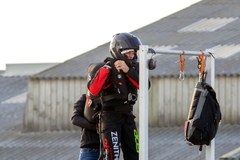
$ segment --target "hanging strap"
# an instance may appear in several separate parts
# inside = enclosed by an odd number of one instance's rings
[[[206,58],[203,52],[202,51],[201,49],[200,51],[202,54],[198,56],[197,55],[198,65],[200,80],[200,82],[204,82],[205,80],[205,60]]]
[[[184,80],[184,67],[185,61],[184,54],[184,50],[180,55],[179,63],[180,71],[179,78],[180,80]]]

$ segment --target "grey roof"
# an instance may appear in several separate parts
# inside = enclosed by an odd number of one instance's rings
[[[69,60],[68,60],[61,64],[59,64],[40,73],[33,76],[31,77],[44,78],[48,78],[75,77],[85,77],[86,75],[87,70],[88,66],[92,63],[102,62],[108,55],[107,43],[98,47],[97,48],[85,53],[78,56]]]
[[[0,103],[10,98],[15,97],[19,95],[21,95],[26,92],[27,92],[27,77],[22,77],[18,76],[12,77],[6,77],[0,76]]]
[[[239,20],[240,12],[240,0],[204,0],[187,8],[173,14],[132,32],[139,37],[144,45],[159,46],[159,47],[168,46],[175,46],[171,49],[182,50],[192,50],[196,51],[210,49],[216,46],[223,46],[223,50],[226,45],[234,46],[237,48],[236,53],[226,58],[216,58],[216,75],[240,75],[240,68],[238,65],[240,58],[240,47],[238,46],[240,43],[240,18]],[[65,62],[34,76],[39,78],[76,77],[85,77],[89,63],[94,63],[103,61],[105,57],[110,55],[108,49],[109,43],[106,43],[90,51],[82,54]],[[150,72],[150,76],[175,76],[179,74],[179,67],[177,63],[180,57],[176,56],[165,55],[157,57],[157,68]],[[185,63],[185,76],[198,75],[197,67],[197,63],[195,60],[188,57]],[[202,22],[200,27],[202,27],[200,31],[190,27],[200,21]],[[223,53],[226,54],[230,54],[231,49],[229,49]],[[201,21],[202,19],[205,23]]]
[[[64,131],[62,132],[29,132],[25,133],[13,131],[7,131],[5,132],[1,132],[0,137],[0,150],[1,160],[36,160],[40,159],[49,160],[55,160],[62,159],[60,160],[78,159],[79,151],[79,140],[80,136],[79,132]],[[190,160],[205,159],[205,148],[204,146],[203,151],[199,157],[198,146],[190,146],[186,144],[184,140],[183,129],[182,127],[171,127],[169,128],[149,128],[149,144],[148,153],[150,160]],[[217,159],[226,153],[239,147],[240,145],[239,137],[240,127],[236,125],[232,126],[229,125],[220,127],[216,137],[215,154]]]

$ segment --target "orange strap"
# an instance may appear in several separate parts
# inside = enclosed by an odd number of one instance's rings
[[[180,55],[180,61],[179,59],[180,65],[180,71],[183,72],[184,72],[184,64],[185,60],[184,55],[184,50]]]
[[[180,73],[179,78],[180,80],[184,80],[184,64],[185,60],[184,55],[184,50],[180,55],[179,66],[180,64]]]

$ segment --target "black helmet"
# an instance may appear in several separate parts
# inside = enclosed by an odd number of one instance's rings
[[[110,52],[111,54],[114,59],[119,59],[123,60],[127,59],[123,56],[121,52],[128,49],[134,49],[136,52],[139,48],[140,47],[138,46],[142,44],[139,38],[129,33],[122,32],[124,33],[119,33],[113,36],[113,37],[110,43]]]

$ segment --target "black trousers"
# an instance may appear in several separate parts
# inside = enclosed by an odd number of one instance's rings
[[[106,111],[102,111],[101,115],[100,116],[100,135],[102,146],[101,155],[103,158],[101,159],[108,160],[114,160],[119,159],[120,155],[120,147],[122,150],[124,160],[138,160],[139,158],[139,153],[138,155],[139,147],[139,136],[137,130],[135,120],[135,116],[131,113],[133,112],[126,112]]]

